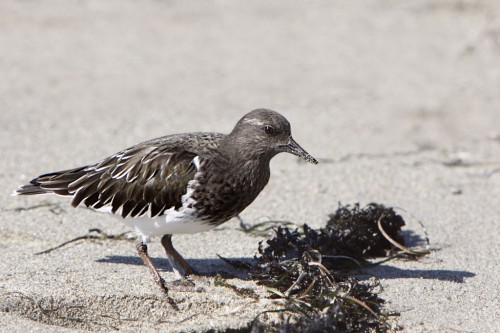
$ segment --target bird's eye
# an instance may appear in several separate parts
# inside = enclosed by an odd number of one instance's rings
[[[266,125],[264,128],[265,133],[269,135],[271,135],[275,134],[276,131],[275,131],[274,127],[270,126],[271,125]]]

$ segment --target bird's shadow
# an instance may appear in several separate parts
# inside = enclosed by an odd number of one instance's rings
[[[209,276],[222,275],[220,276],[231,278],[238,278],[244,280],[249,279],[248,273],[249,269],[238,269],[224,261],[223,259],[186,259],[187,262],[195,269],[204,275]],[[142,260],[138,257],[130,256],[108,256],[95,261],[103,263],[123,264],[143,266]],[[161,272],[172,271],[172,268],[167,258],[152,258],[156,268]],[[232,261],[241,262],[252,264],[255,258],[250,258],[233,258],[227,259]]]
[[[457,270],[421,269],[403,269],[386,264],[365,269],[364,272],[382,279],[428,279],[453,282],[458,283],[464,283],[466,278],[470,278],[477,275],[473,272]],[[244,280],[249,279],[249,269],[238,269],[221,259],[186,259],[187,262],[194,268],[200,271],[203,275],[212,276],[219,274],[225,277],[232,277]],[[96,260],[97,262],[119,264],[137,265],[142,267],[143,263],[139,257],[129,256],[110,256]],[[169,261],[165,258],[153,258],[154,263],[159,271],[172,271]],[[256,262],[254,258],[244,257],[246,258],[229,258],[229,260],[237,262],[243,262],[251,265]]]

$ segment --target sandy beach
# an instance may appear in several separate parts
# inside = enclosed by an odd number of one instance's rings
[[[430,239],[431,254],[417,261],[394,260],[369,271],[381,279],[387,309],[401,314],[393,320],[407,332],[500,332],[500,241],[500,5],[499,1],[445,0],[403,1],[189,1],[50,1],[44,2],[5,0],[0,3],[0,148],[1,152],[0,239],[0,332],[74,332],[89,331],[158,332],[222,332],[246,327],[259,313],[274,307],[264,288],[242,278],[227,280],[235,286],[254,289],[260,298],[249,298],[214,283],[214,278],[200,278],[196,282],[203,292],[171,292],[179,311],[163,300],[137,255],[132,240],[83,240],[43,255],[34,254],[98,228],[115,236],[128,230],[117,218],[82,208],[73,209],[66,197],[10,197],[13,190],[41,173],[86,165],[141,141],[173,133],[199,131],[230,132],[237,120],[250,110],[263,107],[279,111],[290,121],[294,138],[320,162],[317,166],[301,162],[295,157],[284,153],[271,160],[271,180],[255,202],[240,215],[250,225],[269,218],[321,228],[340,203],[347,204],[376,202],[402,209],[408,235],[425,235],[417,219],[423,223]],[[174,236],[174,243],[191,265],[206,273],[235,272],[233,268],[218,257],[251,259],[262,239],[242,232],[236,218],[213,231],[198,234]],[[175,279],[158,239],[154,239],[149,251],[167,282]]]

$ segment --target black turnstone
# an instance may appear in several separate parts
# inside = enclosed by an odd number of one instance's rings
[[[252,203],[268,182],[270,175],[270,159],[280,152],[288,152],[315,164],[318,162],[293,140],[289,122],[280,113],[265,109],[256,109],[240,119],[231,133],[227,135],[216,133],[190,133],[165,136],[142,143],[121,151],[96,163],[72,169],[44,174],[13,192],[17,195],[54,194],[72,197],[72,205],[76,207],[82,204],[97,211],[110,212],[122,218],[126,224],[138,234],[136,248],[140,257],[164,292],[168,291],[165,281],[160,276],[147,252],[147,243],[152,236],[162,236],[161,241],[176,276],[184,276],[197,273],[174,248],[171,241],[172,234],[195,233],[210,230],[236,216]]]

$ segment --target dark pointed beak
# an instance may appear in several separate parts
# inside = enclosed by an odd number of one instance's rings
[[[287,152],[295,155],[309,162],[314,164],[318,164],[318,161],[313,157],[306,151],[290,136],[287,144],[279,145],[283,152]]]

